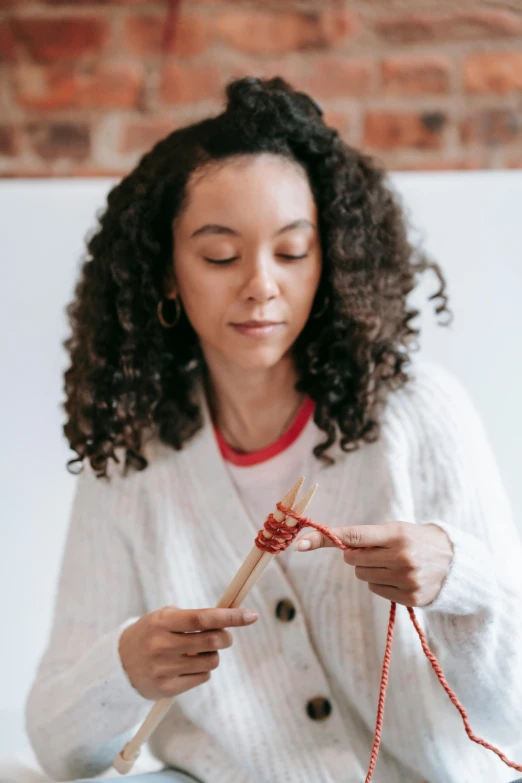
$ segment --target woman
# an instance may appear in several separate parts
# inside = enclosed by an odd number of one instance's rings
[[[441,271],[408,243],[403,211],[379,167],[324,124],[318,105],[283,81],[246,78],[230,83],[224,113],[177,131],[158,143],[110,194],[71,306],[70,366],[65,376],[66,436],[81,466],[61,571],[52,635],[27,702],[27,728],[41,765],[56,781],[104,773],[158,698],[175,696],[173,707],[151,737],[150,749],[167,766],[208,783],[350,783],[364,780],[371,746],[390,601],[419,608],[418,617],[475,730],[508,751],[519,740],[522,710],[521,550],[502,484],[476,411],[458,380],[435,364],[418,362],[407,371],[417,330],[407,300],[421,272],[431,268],[440,279],[437,313],[449,314]],[[374,783],[506,781],[513,777],[497,757],[469,741],[458,716],[435,678],[406,613],[399,606],[381,750]],[[313,554],[301,554],[295,547],[278,556],[248,597],[248,610],[213,609],[247,554],[266,516],[301,475],[320,484],[309,513],[359,550],[342,555],[314,532],[302,535]]]

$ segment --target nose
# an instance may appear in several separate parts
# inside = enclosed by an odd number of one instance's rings
[[[276,297],[279,291],[279,287],[276,278],[274,269],[268,260],[257,259],[251,264],[247,266],[246,277],[243,287],[242,293],[244,298],[251,301],[263,302],[268,301]]]

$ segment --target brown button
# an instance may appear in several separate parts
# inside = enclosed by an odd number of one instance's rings
[[[324,720],[331,714],[332,708],[330,701],[326,698],[322,697],[316,697],[308,701],[307,706],[307,713],[310,718],[314,720]]]
[[[277,604],[276,609],[276,614],[277,618],[284,622],[289,622],[295,617],[296,611],[295,607],[291,601],[287,599],[283,599]]]

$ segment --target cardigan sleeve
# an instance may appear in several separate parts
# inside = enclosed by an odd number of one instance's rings
[[[454,375],[436,364],[424,362],[419,368],[410,395],[419,449],[416,472],[422,484],[417,522],[424,524],[435,523],[445,530],[453,546],[453,558],[441,591],[434,601],[422,609],[430,642],[448,681],[468,713],[473,730],[488,741],[509,747],[520,742],[522,718],[522,548],[519,534],[515,526],[509,501],[484,426],[473,402],[463,385]]]
[[[25,714],[27,732],[40,765],[53,780],[59,781],[94,776],[107,769],[146,715],[153,702],[142,697],[132,686],[121,664],[118,649],[120,633],[146,611],[135,563],[124,530],[134,524],[139,511],[136,483],[115,473],[109,480],[97,478],[87,462],[77,480],[58,582],[51,633],[26,702]]]

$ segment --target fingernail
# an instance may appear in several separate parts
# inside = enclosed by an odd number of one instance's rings
[[[258,614],[255,612],[251,610],[243,610],[243,617],[244,621],[249,623],[253,622],[258,619]]]
[[[304,551],[309,550],[311,546],[311,542],[308,540],[301,540],[303,541],[298,541],[296,544],[296,549],[299,551]]]

